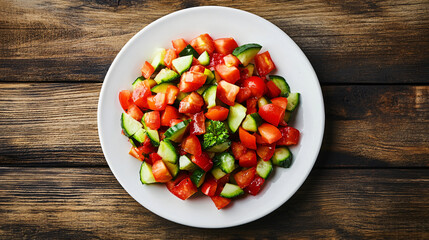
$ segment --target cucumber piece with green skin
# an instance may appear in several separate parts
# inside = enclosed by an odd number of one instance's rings
[[[292,160],[292,154],[289,149],[288,147],[278,147],[280,148],[276,148],[273,156],[271,159],[273,164],[281,167],[288,168],[291,166]]]
[[[207,88],[211,86],[209,85],[204,85],[195,91],[197,92],[197,93],[201,95],[202,95]]]
[[[197,188],[201,186],[203,184],[205,177],[206,173],[205,171],[201,169],[197,169],[192,173],[190,177],[191,181],[195,184]]]
[[[138,87],[138,84],[142,82],[144,80],[146,80],[142,77],[143,76],[139,77],[132,83],[132,85],[133,91],[137,85]]]
[[[132,137],[132,139],[140,143],[143,143],[145,140],[147,136],[146,135],[146,130],[143,128],[142,128],[136,132]]]
[[[126,113],[122,113],[121,118],[121,126],[125,135],[125,136],[130,137],[133,135],[143,127],[141,123],[130,116]]]
[[[262,119],[259,115],[258,113],[251,113],[253,114],[248,114],[242,124],[243,129],[247,130],[248,131],[256,132],[258,128],[262,123]]]
[[[170,83],[163,83],[156,85],[150,89],[154,93],[165,93],[168,87],[169,86],[173,86],[176,84]]]
[[[210,57],[207,51],[204,51],[198,58],[199,63],[204,66],[208,65],[210,62]]]
[[[210,85],[208,84],[212,84],[216,81],[213,80],[215,80],[215,76],[213,72],[206,68],[205,69],[203,74],[207,76],[205,84]]]
[[[179,57],[187,56],[190,55],[196,58],[200,57],[199,56],[198,52],[189,44],[179,53]]]
[[[235,105],[230,107],[228,116],[227,121],[228,124],[230,129],[231,129],[232,133],[235,133],[241,124],[246,115],[247,108],[238,103],[235,103]]]
[[[167,139],[164,139],[164,140],[160,142],[159,147],[157,153],[162,159],[165,162],[169,162],[175,164],[178,162],[178,155],[176,151],[175,147],[172,143],[172,142]]]
[[[190,94],[191,93],[179,92],[176,98],[176,100],[180,101],[184,99],[184,98]]]
[[[164,162],[166,166],[173,178],[175,178],[178,174],[180,170],[179,167],[178,163],[172,163],[165,161]]]
[[[227,173],[231,173],[236,167],[235,162],[235,158],[228,152],[224,152],[215,156],[213,160],[214,161],[214,165],[219,167],[223,172]]]
[[[191,172],[196,171],[194,170],[198,169],[198,166],[189,159],[190,158],[185,155],[181,155],[179,159],[179,166],[180,170],[185,170]]]
[[[286,110],[291,112],[295,110],[295,109],[299,103],[300,93],[290,93],[288,97],[287,98],[288,102],[287,105]]]
[[[256,173],[261,177],[265,179],[269,176],[273,169],[272,163],[271,160],[267,161],[265,161],[262,159],[260,157],[257,163],[256,169]]]
[[[162,48],[157,48],[155,51],[155,57],[153,59],[151,64],[155,70],[156,71],[165,66],[164,61],[165,56],[166,52],[166,49]]]
[[[217,180],[221,178],[227,174],[228,173],[223,172],[222,169],[221,169],[218,167],[213,167],[211,171],[211,173],[216,180]]]
[[[235,48],[232,54],[238,58],[243,66],[247,66],[254,58],[261,49],[262,47],[261,45],[253,43],[249,43],[251,44],[246,44]]]
[[[189,120],[185,120],[171,127],[164,133],[165,139],[167,139],[176,142],[180,142],[182,139],[191,121],[191,119],[187,119]]]
[[[171,82],[178,78],[180,75],[174,71],[170,69],[166,68],[164,68],[155,76],[154,80],[159,84],[166,82]]]
[[[212,85],[206,89],[202,95],[203,98],[207,106],[207,108],[210,108],[216,106],[216,101],[217,87],[216,85]]]
[[[287,111],[286,110],[284,116],[283,120],[287,123],[289,123],[289,121],[291,117],[291,112]]]
[[[144,184],[148,184],[155,183],[156,181],[153,175],[152,170],[152,166],[144,161],[145,162],[142,162],[139,174],[140,174],[140,181]]]
[[[238,196],[244,194],[244,191],[237,185],[229,183],[226,183],[223,189],[220,194],[221,197],[229,198],[233,198]]]
[[[211,147],[207,149],[206,150],[210,152],[223,152],[227,150],[230,146],[232,141],[228,140],[222,143]]]
[[[150,129],[149,126],[148,128],[144,122],[144,116],[142,119],[143,126],[146,131],[146,134],[149,138],[150,139],[153,146],[158,147],[160,142],[159,137],[158,131],[156,130]]]
[[[189,56],[185,56],[177,58],[172,61],[172,65],[173,65],[175,70],[181,75],[190,68],[192,64],[193,58],[191,55],[187,55]]]
[[[280,76],[274,75],[270,75],[269,77],[271,81],[273,81],[275,85],[279,88],[281,92],[280,96],[283,97],[288,97],[288,96],[290,92],[290,88],[288,84],[284,78]]]
[[[272,102],[264,97],[262,97],[258,99],[258,108],[261,108],[263,106],[271,103]]]

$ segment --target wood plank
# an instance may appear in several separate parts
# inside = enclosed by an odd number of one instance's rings
[[[324,143],[316,167],[429,167],[429,143],[429,86],[323,86],[327,118]],[[43,84],[20,83],[16,84],[0,84],[0,147],[0,165],[52,165],[57,166],[106,165],[99,143],[96,118],[98,96],[101,85],[89,83],[83,84],[76,83],[70,84],[48,83]]]
[[[6,239],[28,238],[37,239],[67,238],[80,239],[98,238],[121,239],[139,238],[148,239],[177,239],[184,235],[186,239],[213,239],[217,238],[240,239],[285,238],[302,238],[309,239],[324,238],[347,239],[375,238],[380,239],[427,239],[429,235],[429,193],[427,189],[429,178],[426,170],[400,170],[396,169],[384,170],[341,170],[337,169],[313,171],[305,183],[293,197],[276,211],[261,219],[246,225],[224,229],[199,229],[182,226],[163,219],[153,214],[141,206],[127,194],[117,182],[108,168],[9,168],[1,167],[0,172],[1,176],[0,181],[2,187],[0,191],[0,235]]]
[[[102,82],[105,74],[113,59],[128,39],[149,23],[169,13],[188,7],[203,5],[222,5],[246,10],[265,18],[278,26],[293,38],[306,54],[312,63],[322,83],[427,83],[429,72],[429,27],[429,2],[422,0],[376,1],[353,2],[316,0],[303,2],[289,1],[270,1],[254,0],[245,2],[221,1],[120,1],[119,5],[114,1],[66,1],[62,0],[26,2],[7,0],[0,3],[0,72],[1,80],[10,82],[23,81],[47,82],[72,81],[81,81]]]

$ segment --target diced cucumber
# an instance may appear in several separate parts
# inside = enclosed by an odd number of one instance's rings
[[[205,171],[201,169],[197,169],[192,173],[190,177],[191,181],[195,184],[197,188],[201,186],[203,184],[205,177],[206,173]]]
[[[130,137],[133,135],[143,127],[141,123],[130,116],[126,113],[122,113],[121,118],[121,126],[125,135],[125,136]]]
[[[165,138],[175,142],[180,142],[182,139],[191,121],[191,119],[187,119],[189,120],[185,120],[169,128],[164,134]]]
[[[253,65],[255,64],[249,63],[245,68],[247,69],[249,76],[253,76],[255,66]]]
[[[214,164],[214,165],[219,167],[223,172],[227,173],[231,173],[235,168],[236,167],[235,162],[235,158],[228,152],[224,152],[215,156],[214,160],[213,158]]]
[[[247,130],[248,131],[256,132],[258,128],[262,123],[262,119],[259,115],[258,113],[251,113],[253,114],[248,114],[242,124],[243,129]]]
[[[234,133],[235,133],[241,124],[241,123],[246,116],[246,111],[247,111],[246,107],[245,107],[238,103],[235,103],[235,105],[230,107],[228,116],[227,121],[228,124],[233,134]]]
[[[163,161],[172,163],[174,164],[178,162],[178,155],[174,146],[171,141],[167,140],[169,139],[164,139],[164,140],[160,142],[159,147],[157,152],[160,157],[161,157]]]
[[[286,110],[284,116],[283,120],[287,123],[288,123],[291,117],[291,112],[287,111]]]
[[[138,77],[132,84],[133,91],[136,87],[137,85],[138,87],[138,84],[142,82],[144,79],[142,76],[140,77]]]
[[[210,86],[208,85],[204,85],[195,91],[197,92],[197,93],[201,95],[203,94],[205,90]]]
[[[280,148],[276,148],[273,156],[271,159],[273,164],[281,167],[288,168],[289,168],[292,162],[292,154],[288,148],[289,147],[278,147]]]
[[[202,95],[205,102],[207,106],[207,108],[210,108],[216,106],[216,99],[217,87],[216,85],[212,85],[206,89]]]
[[[154,93],[165,93],[168,87],[169,86],[173,85],[174,87],[174,84],[172,83],[163,83],[156,85],[150,90]]]
[[[264,97],[262,97],[258,99],[258,108],[261,108],[263,106],[271,103],[272,102]]]
[[[131,138],[128,139],[130,143],[133,147],[137,147],[139,144],[135,139]]]
[[[300,93],[290,93],[288,97],[287,96],[288,102],[286,109],[286,110],[291,112],[295,110],[295,109],[299,103]]]
[[[284,78],[280,76],[274,75],[270,75],[269,77],[271,81],[273,81],[276,86],[280,89],[281,93],[280,97],[281,96],[284,97],[288,97],[288,96],[290,92],[290,88],[288,84]]]
[[[158,131],[156,130],[151,129],[147,127],[143,120],[144,118],[143,116],[142,121],[143,125],[145,130],[146,130],[146,134],[150,139],[153,146],[158,147],[160,142],[159,137]]]
[[[221,178],[227,174],[228,173],[223,172],[219,167],[213,167],[211,171],[211,173],[216,180],[220,179]]]
[[[257,174],[261,177],[265,179],[269,176],[270,173],[272,172],[273,168],[271,160],[267,161],[264,161],[264,160],[260,158],[258,161],[256,169]]]
[[[207,51],[204,51],[198,58],[199,63],[204,66],[208,65],[210,62],[210,57]]]
[[[135,140],[140,143],[143,143],[145,140],[147,136],[146,135],[146,130],[143,128],[139,129],[132,137],[134,141]]]
[[[231,141],[229,140],[226,141],[220,144],[214,146],[207,149],[206,150],[210,152],[223,152],[227,150],[230,146],[231,145]]]
[[[234,184],[228,183],[226,183],[222,191],[221,190],[220,196],[227,198],[231,198],[236,197],[243,194],[244,192],[239,186]]]
[[[178,163],[172,163],[165,161],[164,162],[166,166],[173,178],[177,176],[180,170],[179,167]]]
[[[246,44],[236,48],[233,52],[232,54],[235,56],[239,59],[243,66],[247,66],[253,59],[261,49],[262,47],[261,45],[253,43],[249,43],[251,44]]]
[[[206,75],[207,76],[205,84],[210,85],[208,84],[212,84],[216,81],[213,80],[215,80],[215,76],[213,72],[206,68],[204,71],[204,75]]]
[[[158,48],[155,50],[155,54],[151,64],[155,70],[156,71],[160,69],[165,66],[164,61],[165,56],[166,52],[166,49],[162,48]]]
[[[190,94],[191,93],[179,92],[176,98],[176,100],[180,101],[184,99],[184,98]]]
[[[199,56],[198,52],[189,44],[179,53],[180,58],[181,57],[190,55],[196,58],[200,57]]]
[[[180,75],[186,71],[191,67],[193,59],[192,55],[189,55],[181,57],[174,59],[172,62],[172,66],[173,64],[174,68]]]
[[[153,175],[152,170],[152,166],[149,164],[145,162],[142,162],[140,170],[140,181],[144,184],[148,184],[155,183],[156,181]]]
[[[191,172],[196,170],[197,169],[198,169],[197,165],[192,162],[186,155],[181,155],[179,159],[179,166],[180,170],[184,170],[189,171]]]
[[[161,83],[174,81],[175,79],[179,77],[179,74],[172,70],[167,68],[163,68],[155,77],[154,80],[158,83],[156,84],[161,84]]]

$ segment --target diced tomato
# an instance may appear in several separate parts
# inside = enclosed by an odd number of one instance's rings
[[[140,84],[144,84],[145,85],[150,89],[156,85],[157,85],[157,82],[155,80],[151,79],[147,79],[143,80]]]
[[[141,69],[142,76],[147,79],[151,77],[151,76],[154,72],[155,70],[153,66],[147,61],[145,61],[145,62]]]
[[[239,159],[242,156],[247,152],[247,149],[242,143],[238,142],[232,142],[231,147],[232,152],[235,159]]]
[[[256,137],[249,133],[241,127],[239,127],[239,134],[240,142],[247,148],[256,150],[257,149],[256,142]]]
[[[233,66],[238,67],[240,63],[239,59],[235,56],[231,54],[229,54],[224,57],[224,59],[225,65],[229,67]]]
[[[170,126],[170,124],[171,120],[180,118],[181,116],[181,115],[175,107],[170,106],[166,106],[166,107],[162,114],[161,115],[161,126]]]
[[[174,188],[183,180],[189,177],[189,173],[184,171],[181,171],[175,178],[170,181],[166,183],[166,187],[171,191]]]
[[[239,158],[239,165],[242,167],[251,167],[256,166],[257,162],[257,158],[256,153],[254,150],[248,150],[246,153]]]
[[[161,121],[159,111],[153,111],[149,112],[146,112],[144,116],[144,121],[147,127],[148,127],[151,129],[155,130],[159,129],[161,125]]]
[[[274,98],[279,96],[281,93],[281,91],[273,81],[268,81],[266,84],[267,90],[267,94],[270,98]]]
[[[222,78],[224,80],[228,82],[233,84],[238,80],[240,79],[240,72],[237,67],[233,66],[228,66],[225,64],[219,64],[215,66],[215,69],[219,74]]]
[[[122,90],[119,94],[119,100],[122,107],[124,111],[127,111],[130,105],[134,104],[133,100],[132,99],[132,95],[130,91],[128,90]]]
[[[262,119],[269,123],[273,124],[274,126],[278,126],[279,122],[283,119],[285,112],[282,108],[276,105],[272,104],[268,104],[261,107],[260,107],[258,112]]]
[[[213,162],[212,161],[208,155],[207,153],[203,152],[199,155],[194,155],[191,157],[191,161],[201,168],[203,170],[206,172],[210,171],[211,170],[213,166]]]
[[[203,111],[200,112],[193,115],[190,127],[190,134],[196,135],[200,135],[205,133],[205,116]]]
[[[154,162],[152,166],[152,173],[156,181],[159,182],[164,183],[170,181],[172,178],[172,176],[169,171],[164,162],[165,161],[159,160],[155,162]]]
[[[213,55],[210,59],[210,63],[209,63],[208,67],[210,70],[214,70],[216,65],[223,64],[224,64],[224,60],[223,58],[225,55],[218,53],[213,53]]]
[[[130,155],[139,160],[142,161],[144,160],[144,156],[141,155],[140,156],[136,147],[132,147],[129,152]]]
[[[171,49],[167,49],[164,59],[164,63],[165,65],[166,66],[171,69],[172,67],[172,61],[177,58],[177,54],[176,54],[175,50]]]
[[[221,178],[217,180],[217,186],[215,196],[218,196],[222,191],[226,183],[229,182],[230,174],[227,174]]]
[[[272,125],[268,123],[264,123],[260,126],[259,126],[258,130],[263,140],[269,144],[273,143],[279,140],[282,136],[282,135],[279,129]]]
[[[262,77],[266,75],[272,71],[276,68],[274,63],[272,60],[270,55],[268,51],[265,52],[260,54],[257,54],[254,59],[256,67],[256,69],[258,73],[258,75]]]
[[[193,72],[189,71],[182,74],[179,85],[179,90],[182,92],[191,92],[196,90],[203,86],[208,76],[204,74],[199,72]]]
[[[257,175],[256,175],[252,181],[244,190],[246,192],[252,195],[256,195],[260,192],[261,188],[265,181],[265,179]]]
[[[204,100],[198,93],[194,92],[191,93],[191,94],[187,96],[180,102],[179,107],[179,112],[182,113],[188,113],[193,114],[201,111],[201,108],[204,104]]]
[[[256,113],[257,111],[257,103],[258,99],[253,97],[254,98],[251,98],[247,99],[246,103],[247,109],[247,114],[249,114]]]
[[[173,119],[171,120],[170,121],[170,125],[169,126],[171,127],[183,121],[182,119]]]
[[[173,47],[175,50],[177,55],[189,44],[182,38],[179,39],[173,40],[172,43]]]
[[[282,108],[284,112],[285,110],[286,112],[286,107],[288,102],[287,98],[283,97],[279,97],[271,99],[272,104],[276,105]]]
[[[154,165],[152,164],[159,160],[163,160],[161,159],[163,158],[156,153],[154,152],[149,154],[149,158],[145,160],[147,161],[145,162],[147,162],[152,165]]]
[[[157,148],[153,146],[149,138],[147,137],[146,137],[144,142],[143,142],[142,146],[141,146],[137,148],[139,155],[148,154],[152,153],[157,151]]]
[[[165,109],[167,105],[166,96],[166,95],[167,94],[159,92],[161,93],[157,93],[155,96],[151,96],[147,98],[147,103],[149,107],[149,109],[153,110],[157,110],[160,111]]]
[[[193,57],[193,58],[191,66],[194,66],[201,65],[197,58]]]
[[[256,152],[259,157],[265,161],[269,161],[273,155],[275,151],[275,143],[268,145],[259,145]]]
[[[226,81],[221,81],[218,83],[217,90],[217,97],[223,102],[228,105],[232,106],[235,104],[235,100],[238,93],[240,89],[239,87]]]
[[[217,209],[219,210],[227,206],[232,200],[230,198],[226,198],[219,196],[212,196],[211,199],[214,203]]]
[[[127,112],[127,114],[131,116],[133,118],[138,121],[142,121],[141,120],[143,116],[143,113],[137,105],[133,104],[131,104],[126,112]]]
[[[236,102],[240,103],[245,101],[252,96],[252,93],[250,89],[246,87],[240,87],[240,89],[236,97]]]
[[[248,69],[246,68],[240,68],[240,80],[238,81],[243,81],[252,76]]]
[[[264,95],[265,87],[265,83],[263,79],[259,77],[255,76],[253,76],[249,78],[245,80],[244,80],[242,85],[243,87],[247,87],[251,91],[253,96],[257,98],[259,98],[263,96]]]
[[[174,103],[179,92],[179,88],[173,85],[169,85],[166,90],[166,92],[167,104],[171,104],[170,105],[174,104]]]
[[[277,141],[277,145],[284,145],[288,146],[290,145],[294,145],[298,144],[299,140],[300,134],[299,130],[289,126],[282,128],[279,129],[281,133],[282,137]]]
[[[237,172],[234,176],[235,181],[236,181],[238,186],[243,189],[244,188],[246,188],[253,180],[256,174],[256,167],[253,167],[246,170],[244,170]]]
[[[208,119],[216,121],[223,121],[227,119],[229,111],[230,110],[221,106],[215,106],[210,108],[209,108],[206,114],[205,115]]]
[[[257,145],[258,144],[262,145],[266,145],[269,143],[265,141],[258,133],[254,133],[254,135],[256,138]]]
[[[222,38],[214,40],[214,45],[216,52],[226,55],[232,53],[234,49],[238,47],[238,45],[234,39],[232,38]]]
[[[146,109],[149,108],[147,101],[147,98],[152,95],[151,94],[150,88],[144,84],[140,84],[133,90],[132,95],[132,99],[134,103],[142,109]]]
[[[199,53],[197,54],[201,54],[205,51],[207,51],[209,55],[212,55],[215,49],[214,43],[213,40],[209,34],[205,33],[191,40],[190,45]]]
[[[205,67],[201,65],[195,65],[193,66],[188,70],[192,72],[197,72],[204,73],[205,69]]]
[[[216,180],[211,174],[207,174],[207,175],[205,178],[205,180],[201,187],[201,189],[202,193],[206,195],[211,197],[214,196],[216,192],[217,184]]]
[[[202,154],[202,151],[200,142],[196,135],[190,135],[183,141],[181,146],[184,151],[190,154],[199,156],[200,155]]]
[[[179,198],[183,200],[186,200],[198,191],[197,187],[193,184],[190,178],[191,177],[187,177],[185,178],[172,187],[169,188],[168,184],[167,187],[170,191],[172,193]]]

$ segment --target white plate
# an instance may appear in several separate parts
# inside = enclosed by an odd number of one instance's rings
[[[280,29],[263,18],[247,12],[231,8],[210,6],[185,9],[165,16],[148,25],[129,40],[116,57],[108,71],[101,89],[98,108],[98,128],[101,145],[107,162],[118,181],[133,198],[150,211],[166,219],[189,226],[208,228],[219,228],[240,225],[260,218],[275,210],[288,200],[300,187],[313,167],[321,145],[324,129],[324,108],[321,90],[317,77],[309,61],[297,45]],[[131,89],[131,83],[140,75],[140,69],[144,61],[151,58],[156,47],[172,48],[171,41],[178,38],[189,40],[203,33],[209,33],[214,39],[224,37],[233,37],[239,45],[250,43],[260,43],[263,47],[261,51],[269,51],[277,67],[275,74],[285,77],[293,92],[301,92],[301,101],[292,125],[301,131],[300,145],[290,148],[295,158],[290,169],[277,167],[257,196],[248,196],[235,200],[225,209],[217,210],[210,198],[204,196],[194,197],[183,201],[173,195],[162,184],[144,185],[139,181],[139,172],[140,162],[129,155],[130,145],[126,138],[121,134],[120,117],[122,110],[118,100],[118,93],[124,89]]]

